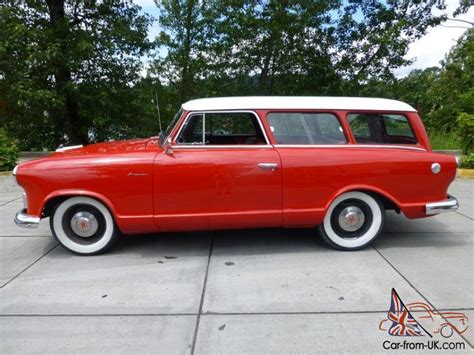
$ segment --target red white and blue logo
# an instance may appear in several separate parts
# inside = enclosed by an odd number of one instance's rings
[[[394,288],[392,288],[390,309],[388,313],[388,320],[392,322],[391,326],[388,330],[388,333],[393,336],[423,336],[424,329],[422,327],[415,319],[411,314],[408,309],[404,304],[397,293]]]
[[[382,321],[379,326],[379,330],[386,330],[392,336],[401,336],[414,337],[423,336],[426,334],[431,337],[432,336],[413,316],[410,312],[409,308],[405,306],[405,305],[394,288],[392,288],[391,295],[390,308],[387,314],[387,318]],[[388,329],[384,328],[384,323],[387,323]]]
[[[385,319],[381,320],[378,328],[392,336],[403,337],[417,337],[427,335],[432,338],[434,334],[439,334],[445,338],[449,338],[455,333],[462,334],[466,332],[468,328],[468,318],[463,312],[445,311],[441,312],[435,309],[430,305],[421,301],[409,303],[405,305],[396,291],[392,287],[390,302],[390,308]],[[421,321],[432,332],[429,332],[418,322]]]

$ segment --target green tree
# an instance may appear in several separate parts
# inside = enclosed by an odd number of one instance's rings
[[[160,11],[160,20],[161,31],[159,35],[159,42],[166,51],[166,56],[156,61],[152,71],[158,74],[163,81],[178,91],[178,98],[181,103],[198,94],[197,79],[202,76],[206,62],[206,41],[210,41],[209,28],[209,8],[212,2],[193,0],[154,0]]]
[[[253,78],[247,81],[246,94],[278,94],[282,95],[319,93],[324,94],[338,84],[339,80],[331,63],[330,50],[333,43],[330,12],[337,9],[337,2],[299,1],[230,0],[221,2],[216,9],[215,32],[216,40],[212,42],[211,48],[213,63],[219,73],[223,73],[231,78]],[[318,75],[318,82],[313,81]]]
[[[395,85],[395,97],[398,99],[408,103],[418,110],[419,114],[426,119],[426,115],[430,112],[433,106],[435,98],[433,96],[430,91],[434,84],[439,80],[441,73],[441,68],[437,67],[431,67],[423,70],[417,69],[410,72],[408,76],[399,80]]]
[[[352,0],[339,9],[338,20],[336,28],[336,46],[337,50],[334,56],[334,60],[338,73],[346,79],[345,94],[356,95],[363,85],[370,80],[376,79],[389,81],[394,79],[393,70],[397,68],[412,63],[406,56],[410,43],[424,35],[427,29],[440,23],[446,19],[446,15],[436,16],[431,15],[434,7],[441,7],[440,2],[435,0],[423,1],[358,1]]]
[[[238,94],[323,95],[357,94],[368,81],[377,78],[393,80],[393,69],[410,63],[405,57],[410,43],[424,34],[428,28],[441,22],[445,16],[432,16],[431,11],[439,2],[435,0],[410,2],[406,1],[350,1],[342,2],[301,0],[297,1],[281,0],[223,0],[216,2],[189,0],[165,0],[157,1],[161,14],[160,21],[164,29],[160,38],[162,49],[166,54],[155,66],[168,74],[165,81],[179,89],[182,101],[195,96],[234,95]]]
[[[139,13],[140,8],[129,0],[106,1],[86,0],[5,0],[0,7],[0,79],[1,97],[5,103],[1,115],[4,126],[18,138],[22,147],[50,148],[61,143],[74,144],[115,137],[127,136],[127,131],[134,125],[138,107],[130,104],[133,99],[133,86],[138,80],[142,64],[140,58],[151,48],[146,33],[152,19]]]
[[[4,130],[0,127],[0,171],[7,170],[12,170],[16,164],[18,157],[18,150],[15,144],[11,138],[7,137]]]
[[[464,151],[470,151],[473,147],[474,125],[474,78],[472,74],[474,71],[474,30],[470,29],[459,39],[455,47],[450,51],[442,65],[441,73],[438,80],[434,82],[428,94],[433,98],[433,104],[431,110],[428,114],[428,119],[431,125],[442,131],[452,132],[453,131],[458,131],[463,139]]]

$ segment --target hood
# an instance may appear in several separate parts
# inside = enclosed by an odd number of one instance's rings
[[[144,151],[149,144],[157,145],[157,138],[153,137],[153,138],[116,141],[110,142],[105,142],[87,145],[87,146],[68,149],[68,147],[65,147],[66,149],[62,151],[60,150],[55,152],[50,156],[54,157],[75,156],[98,154],[121,154],[129,152],[133,152]]]

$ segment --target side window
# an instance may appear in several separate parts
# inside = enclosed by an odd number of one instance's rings
[[[241,112],[208,112],[210,113],[196,114],[189,117],[185,123],[177,139],[177,144],[210,145],[259,145],[266,144],[266,140],[258,121],[256,117],[253,113]],[[203,128],[205,124],[205,131],[203,134]]]
[[[304,145],[313,144],[318,145],[345,144],[347,141],[339,121],[335,115],[327,113],[308,113],[303,112],[299,113],[270,113],[267,117],[268,121],[274,136],[278,144],[289,144]]]
[[[180,144],[203,145],[203,134],[202,130],[203,126],[203,114],[195,114],[188,117],[176,141]]]
[[[376,114],[349,114],[348,119],[352,132],[357,143],[366,144],[416,144],[417,140],[406,117],[402,115]]]
[[[256,130],[253,122],[255,118],[253,114],[247,113],[206,113],[206,121],[210,123],[211,135],[213,136],[236,135],[242,135],[255,136]]]
[[[350,114],[349,119],[349,120],[353,135],[357,138],[358,137],[366,138],[370,138],[370,135],[368,121],[367,117],[362,115],[358,115],[353,117],[352,118]]]
[[[411,138],[415,138],[413,132],[405,116],[397,115],[382,115],[385,128],[386,134],[390,136],[402,136]]]

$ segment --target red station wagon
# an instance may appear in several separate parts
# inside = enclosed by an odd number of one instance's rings
[[[420,218],[459,208],[457,200],[446,193],[455,176],[457,164],[456,157],[433,153],[423,124],[415,109],[402,102],[384,99],[339,97],[229,97],[192,100],[184,104],[163,134],[147,139],[111,142],[62,148],[45,158],[21,164],[14,169],[15,180],[25,189],[25,208],[17,213],[15,221],[18,225],[31,228],[37,227],[41,219],[49,216],[52,234],[64,247],[77,254],[87,255],[100,253],[110,247],[120,234],[275,227],[318,227],[321,235],[330,246],[343,250],[355,250],[365,247],[379,235],[383,227],[385,210],[392,209],[403,212],[407,218]]]

